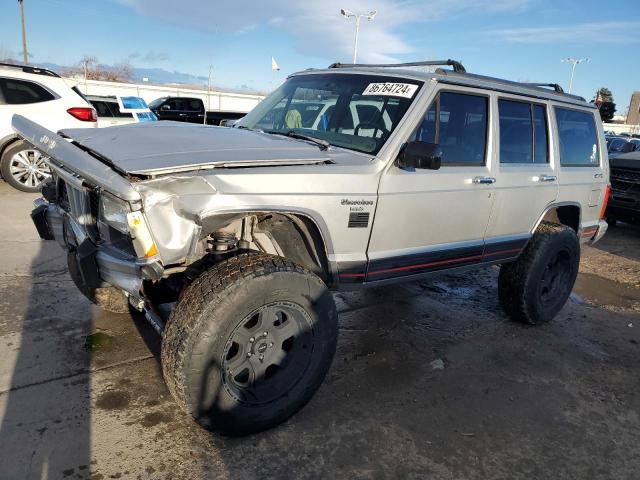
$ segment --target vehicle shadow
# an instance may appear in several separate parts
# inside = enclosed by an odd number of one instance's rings
[[[74,475],[88,478],[91,459],[90,358],[89,354],[84,348],[84,342],[92,327],[92,311],[89,302],[81,298],[67,273],[65,253],[52,242],[41,242],[31,264],[29,275],[12,277],[10,282],[0,285],[0,291],[5,299],[0,340],[5,348],[2,354],[0,404],[0,479],[51,479]]]
[[[616,228],[609,227],[607,233],[600,241],[593,245],[593,248],[636,261],[640,261],[640,225],[630,224],[629,223],[617,222]]]

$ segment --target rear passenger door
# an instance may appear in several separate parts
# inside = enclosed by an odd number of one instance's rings
[[[189,122],[196,123],[203,123],[205,111],[204,110],[204,103],[199,99],[192,98],[188,99],[184,99],[185,111],[186,114],[184,120]]]
[[[530,101],[517,96],[501,95],[494,98],[494,107],[496,112],[497,148],[495,171],[496,182],[494,210],[488,226],[486,240],[487,250],[491,250],[493,244],[501,244],[510,243],[514,251],[525,243],[537,221],[548,206],[556,201],[558,194],[558,171],[557,159],[552,155],[549,108],[546,102]]]
[[[608,180],[608,166],[606,148],[601,121],[595,116],[599,115],[598,110],[568,106],[554,105],[553,110],[558,132],[557,149],[558,147],[560,169],[559,176],[560,182],[559,201],[579,203],[581,207],[581,223],[586,235],[593,234],[593,229],[586,228],[597,224]]]

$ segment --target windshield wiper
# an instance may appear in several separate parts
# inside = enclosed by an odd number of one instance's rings
[[[322,150],[327,150],[330,148],[331,144],[325,140],[321,139],[311,136],[300,133],[293,130],[284,131],[270,130],[265,133],[280,135],[285,136],[296,139],[305,140],[311,142],[315,144]]]

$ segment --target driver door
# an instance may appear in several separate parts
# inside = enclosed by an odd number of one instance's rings
[[[442,150],[442,164],[439,170],[403,169],[394,164],[383,175],[380,182],[378,202],[368,252],[369,262],[366,281],[373,282],[423,274],[448,268],[461,267],[483,262],[484,237],[494,201],[494,189],[492,173],[492,155],[490,127],[490,102],[487,94],[471,89],[448,87],[437,93],[421,124],[409,139],[438,144]],[[494,252],[490,258],[499,258],[500,254]]]

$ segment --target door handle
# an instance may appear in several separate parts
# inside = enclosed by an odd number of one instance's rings
[[[477,176],[473,178],[472,182],[475,184],[494,184],[496,181],[496,179],[492,177],[482,176]]]
[[[603,178],[604,176],[604,174],[602,173],[596,173],[595,175],[594,173],[594,178]]]
[[[541,182],[553,182],[557,180],[557,176],[553,175],[542,175],[538,177],[538,181]]]

